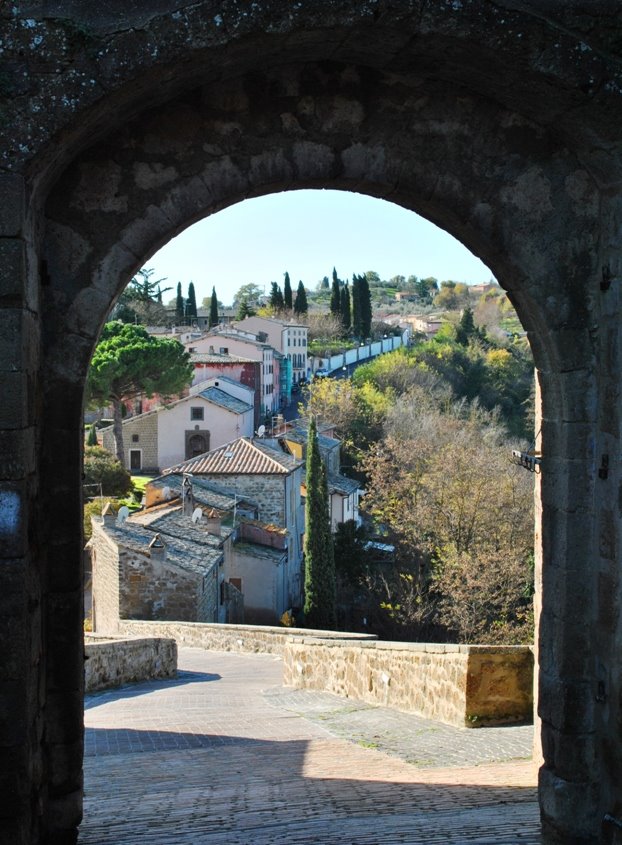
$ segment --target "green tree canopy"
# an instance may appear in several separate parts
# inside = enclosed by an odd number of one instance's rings
[[[284,278],[283,297],[284,303],[284,307],[289,310],[291,310],[293,306],[293,297],[289,273],[285,271]]]
[[[218,305],[218,301],[215,289],[213,285],[212,292],[210,299],[209,320],[209,327],[211,328],[219,323]]]
[[[178,323],[183,323],[184,319],[184,315],[185,307],[184,299],[182,293],[182,287],[181,282],[178,282],[177,287],[176,297],[175,304],[175,316]]]
[[[264,292],[263,288],[256,284],[252,283],[248,283],[240,287],[235,294],[233,300],[233,307],[239,307],[240,302],[244,299],[246,299],[251,307],[256,308],[259,306],[259,301]]]
[[[333,315],[337,316],[341,316],[341,283],[337,275],[336,269],[333,267],[332,276],[332,284],[330,304],[330,310]]]
[[[88,497],[93,497],[101,495],[106,496],[123,497],[131,491],[133,485],[130,474],[127,470],[112,453],[101,447],[88,445],[85,450],[84,461],[84,484],[85,492]]]
[[[346,334],[350,331],[351,325],[351,309],[349,285],[346,282],[341,289],[340,300],[340,312],[343,329]]]
[[[302,281],[299,280],[294,306],[294,313],[299,316],[308,313],[308,305],[306,291]]]
[[[109,402],[113,405],[114,431],[117,455],[120,462],[125,465],[122,426],[122,403],[142,392],[149,397],[157,392],[167,397],[178,393],[191,382],[193,370],[189,355],[177,341],[172,339],[159,339],[148,334],[144,327],[120,322],[110,322],[105,325],[92,358],[87,381],[87,393],[89,400],[96,400],[101,403]]]
[[[188,288],[188,293],[186,309],[186,317],[188,321],[192,320],[197,318],[197,310],[196,295],[194,286],[193,282],[190,282]]]
[[[326,474],[319,450],[315,420],[312,417],[309,424],[306,468],[305,535],[304,545],[305,559],[305,601],[304,605],[305,623],[308,627],[323,629],[333,629],[336,624],[336,604],[335,565],[328,504],[328,494]]]
[[[277,312],[283,310],[284,306],[284,302],[283,293],[278,283],[273,281],[271,284],[270,303],[269,303],[272,309]]]

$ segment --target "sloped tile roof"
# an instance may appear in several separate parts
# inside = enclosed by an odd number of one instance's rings
[[[210,402],[224,408],[229,411],[236,414],[241,414],[253,410],[253,406],[237,398],[230,395],[216,387],[210,387],[200,392],[198,395]]]
[[[201,479],[193,479],[193,495],[197,504],[215,508],[225,511],[233,510],[236,504],[236,498],[229,493],[216,489]],[[166,475],[160,476],[151,480],[149,484],[161,489],[168,487],[172,496],[181,497],[183,477],[169,469]]]
[[[243,437],[171,468],[167,472],[183,472],[199,475],[288,475],[302,463],[279,450],[267,446],[260,441]]]

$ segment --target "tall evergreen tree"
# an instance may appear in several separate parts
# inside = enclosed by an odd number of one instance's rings
[[[179,323],[183,323],[184,319],[184,299],[183,299],[181,282],[178,282],[177,288],[176,301],[176,321]]]
[[[246,297],[240,301],[236,319],[239,321],[243,320],[247,317],[255,316],[255,311]]]
[[[276,311],[282,311],[284,307],[284,299],[282,291],[280,287],[276,282],[272,282],[271,285],[270,301],[270,306]]]
[[[214,326],[218,325],[219,321],[218,308],[218,302],[215,289],[215,286],[213,286],[212,292],[210,300],[209,325],[210,328]]]
[[[194,286],[193,282],[190,282],[188,288],[187,306],[186,315],[188,320],[197,319],[197,312],[196,295]]]
[[[298,284],[296,296],[294,304],[294,311],[296,315],[305,315],[308,311],[308,305],[306,291],[302,281],[300,280]]]
[[[330,310],[333,315],[340,316],[341,312],[341,284],[336,272],[336,268],[333,268],[332,279],[332,287],[330,305]]]
[[[87,440],[87,446],[98,446],[97,430],[96,425],[97,424],[93,423],[89,430],[89,434]]]
[[[333,629],[336,625],[336,604],[335,565],[328,504],[328,494],[326,472],[320,456],[315,419],[312,417],[309,424],[306,465],[305,537],[304,541],[305,563],[305,601],[304,606],[305,620],[306,626],[321,629]]]
[[[371,296],[368,279],[365,275],[360,277],[359,298],[361,321],[361,338],[369,338],[371,334],[372,313]]]
[[[324,290],[328,290],[330,286],[329,280],[327,276],[322,277],[321,285],[321,289]]]
[[[291,310],[293,306],[293,298],[291,285],[289,273],[285,271],[284,278],[283,296],[284,302],[284,307],[289,310]]]
[[[473,312],[470,307],[466,307],[463,311],[459,322],[456,328],[456,341],[463,346],[467,346],[471,337],[477,334],[477,330],[475,325]]]
[[[340,313],[342,325],[345,333],[349,332],[351,325],[351,310],[349,284],[346,282],[341,291]]]
[[[354,336],[358,338],[362,337],[360,291],[361,281],[359,276],[353,273],[352,281],[351,295],[352,301],[352,328]]]

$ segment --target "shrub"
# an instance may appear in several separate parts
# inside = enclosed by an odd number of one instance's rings
[[[132,482],[130,474],[121,464],[114,455],[102,447],[96,446],[87,446],[85,450],[84,465],[84,484],[87,495],[98,495],[100,491],[97,487],[101,485],[101,494],[105,496],[122,497],[128,494],[132,489]]]

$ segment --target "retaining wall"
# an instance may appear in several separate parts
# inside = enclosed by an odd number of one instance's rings
[[[375,641],[375,635],[358,634],[343,632],[315,631],[307,629],[270,626],[239,625],[179,622],[154,622],[120,619],[119,624],[119,633],[133,636],[173,638],[180,645],[220,651],[284,654],[286,645],[292,638],[307,639],[316,636],[326,640],[337,639],[341,641]]]
[[[317,689],[368,702],[391,707],[460,727],[473,727],[528,721],[532,719],[533,697],[533,656],[529,647],[399,643],[395,642],[339,642],[334,640],[305,637],[289,638],[284,653],[284,684],[299,689]]]
[[[168,678],[175,677],[177,672],[177,645],[174,639],[143,637],[122,638],[102,637],[85,634],[85,691],[90,692],[117,686],[127,683],[159,678]]]

